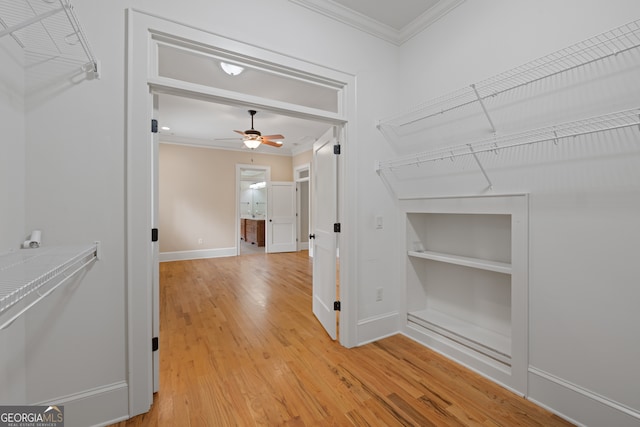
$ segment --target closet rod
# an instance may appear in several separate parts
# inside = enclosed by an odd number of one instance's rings
[[[378,170],[399,168],[397,167],[415,166],[428,162],[454,158],[464,156],[475,155],[485,152],[492,152],[497,153],[498,150],[551,141],[556,143],[561,139],[620,129],[635,126],[640,126],[640,109],[631,109],[623,111],[538,129],[531,130],[520,133],[485,139],[470,143],[413,154],[386,161],[381,161],[377,163]]]

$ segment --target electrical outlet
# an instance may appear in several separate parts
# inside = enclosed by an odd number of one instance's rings
[[[198,240],[198,244],[203,244],[203,238],[199,238]]]
[[[383,300],[383,288],[380,287],[376,289],[376,301],[379,302]]]

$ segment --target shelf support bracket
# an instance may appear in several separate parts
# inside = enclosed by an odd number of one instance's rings
[[[471,144],[467,144],[468,147],[476,162],[485,178],[489,185],[489,189],[493,189],[493,185],[477,155],[473,148]]]
[[[493,122],[483,101],[476,88],[476,84],[471,84],[473,85],[470,85],[473,90],[486,117],[490,125],[493,132],[495,133],[496,129]]]

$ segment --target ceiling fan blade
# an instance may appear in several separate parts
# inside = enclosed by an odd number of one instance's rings
[[[246,135],[243,131],[235,130],[233,131],[237,133],[238,133],[244,136],[246,136]]]
[[[267,139],[278,140],[284,139],[286,138],[282,135],[278,134],[274,135],[263,135],[262,137],[263,139]]]
[[[263,136],[262,140],[262,144],[277,147],[281,147],[283,143],[278,141],[273,141],[266,139]]]

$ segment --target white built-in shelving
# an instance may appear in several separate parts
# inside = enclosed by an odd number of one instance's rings
[[[467,257],[444,253],[429,251],[408,251],[408,256],[413,257],[431,260],[480,269],[490,271],[507,274],[511,274],[511,264],[500,262],[481,259],[477,258]]]
[[[20,316],[76,274],[98,259],[100,247],[98,242],[90,245],[43,247],[32,249],[26,249],[0,254],[0,321],[5,315],[11,314],[11,309],[35,293],[38,297],[0,325],[0,330],[5,329]]]
[[[93,74],[95,78],[99,77],[99,62],[96,58],[70,0],[0,0],[0,37],[11,36],[20,47],[29,52],[45,57],[53,57],[82,62],[83,71]]]
[[[499,196],[410,198],[400,200],[406,223],[406,300],[404,333],[432,348],[480,372],[515,391],[524,393],[526,389],[527,319],[527,274],[528,196],[518,194]]]

